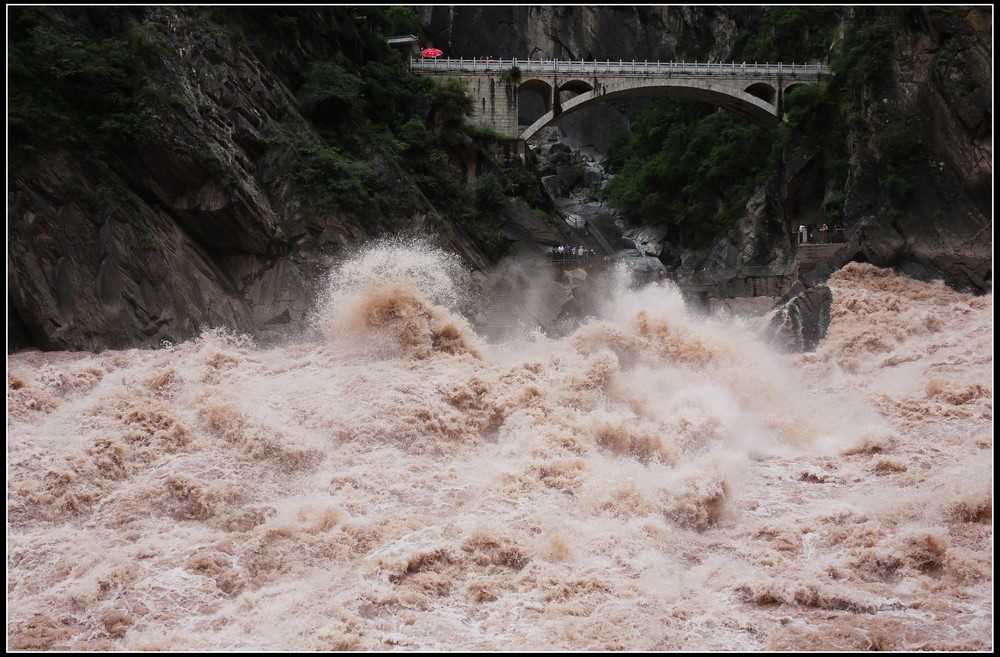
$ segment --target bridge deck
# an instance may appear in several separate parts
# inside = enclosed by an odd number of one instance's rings
[[[715,63],[674,61],[660,62],[614,60],[596,61],[505,59],[493,60],[454,58],[410,58],[411,70],[429,73],[478,72],[500,72],[516,67],[523,73],[531,73],[627,75],[691,75],[695,76],[734,75],[757,77],[797,77],[830,74],[829,66],[819,64],[801,64],[729,62],[719,62]]]

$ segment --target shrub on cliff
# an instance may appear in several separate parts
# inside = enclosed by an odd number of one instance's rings
[[[127,38],[105,34],[89,35],[71,31],[69,26],[51,20],[41,12],[25,8],[11,8],[8,38],[8,125],[12,159],[16,163],[30,153],[55,148],[63,148],[91,152],[114,140],[142,135],[146,121],[139,92],[143,85],[133,54],[135,50]],[[111,22],[128,20],[127,14],[112,12],[105,17]]]

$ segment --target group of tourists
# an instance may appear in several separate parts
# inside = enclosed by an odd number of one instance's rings
[[[596,262],[596,252],[592,249],[587,249],[585,246],[559,245],[550,249],[547,255],[549,259],[558,260],[568,260],[588,262],[592,259]]]
[[[811,224],[800,224],[798,232],[798,243],[802,244],[817,243],[821,244],[836,243],[841,243],[845,242],[845,230],[843,226],[838,224],[832,229],[825,223],[820,227],[818,239]]]

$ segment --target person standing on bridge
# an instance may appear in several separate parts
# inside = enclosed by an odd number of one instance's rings
[[[807,228],[805,224],[800,224],[799,229],[799,244],[803,244],[807,243]]]

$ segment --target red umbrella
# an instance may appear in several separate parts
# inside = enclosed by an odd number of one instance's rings
[[[421,55],[425,57],[430,57],[435,58],[440,56],[444,53],[439,49],[431,47],[421,49]]]

